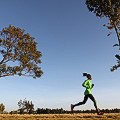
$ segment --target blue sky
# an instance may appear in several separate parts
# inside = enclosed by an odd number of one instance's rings
[[[93,82],[95,86],[93,90],[93,94],[97,100],[99,108],[120,108],[120,103],[119,105],[120,98],[119,93],[120,87],[119,89],[120,82],[119,77],[120,69],[114,72],[110,72],[110,67],[116,63],[114,55],[120,51],[116,48],[112,48],[113,44],[117,43],[117,39],[114,31],[110,37],[107,37],[108,32],[107,28],[101,26],[108,21],[107,20],[98,18],[94,14],[89,12],[83,0],[1,0],[0,9],[1,12],[0,17],[0,30],[5,27],[8,27],[10,24],[23,29],[32,36],[34,37],[37,44],[37,48],[41,51],[43,55],[41,59],[42,61],[41,67],[44,72],[43,76],[39,79],[35,79],[28,77],[21,77],[17,76],[1,78],[0,81],[0,103],[4,103],[6,107],[6,111],[9,111],[18,109],[17,103],[21,98],[22,100],[25,98],[33,102],[35,106],[35,109],[40,108],[61,108],[69,110],[71,103],[76,103],[83,100],[84,94],[84,89],[81,85],[86,78],[82,77],[82,72],[87,72],[91,74],[93,78]],[[86,105],[77,107],[76,109],[95,109],[92,103],[89,99]]]

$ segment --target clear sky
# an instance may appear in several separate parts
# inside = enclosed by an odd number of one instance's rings
[[[0,78],[0,103],[4,103],[6,107],[6,111],[9,111],[18,109],[17,103],[21,98],[22,100],[25,98],[33,102],[35,106],[35,109],[40,108],[61,108],[69,110],[71,103],[76,103],[83,100],[85,90],[82,86],[83,81],[87,78],[82,77],[82,72],[87,72],[91,74],[93,78],[93,82],[95,85],[93,90],[93,94],[97,100],[99,108],[120,108],[120,103],[119,105],[120,97],[119,92],[120,80],[119,78],[120,72],[119,68],[116,72],[110,72],[110,67],[116,63],[114,55],[119,52],[116,48],[112,48],[113,44],[117,43],[117,39],[114,32],[110,37],[107,37],[108,32],[107,28],[103,27],[102,24],[107,23],[106,19],[101,19],[96,17],[95,14],[89,12],[83,0],[0,0],[0,30],[5,27],[8,27],[10,24],[23,29],[32,36],[34,37],[37,44],[37,48],[43,53],[41,67],[44,73],[40,79],[34,79],[30,77],[19,77],[19,76]],[[94,109],[93,103],[89,99],[85,106],[76,107],[76,109],[84,110],[87,109]]]

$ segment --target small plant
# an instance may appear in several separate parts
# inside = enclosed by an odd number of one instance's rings
[[[0,105],[0,113],[3,113],[5,109],[5,106],[2,102]]]

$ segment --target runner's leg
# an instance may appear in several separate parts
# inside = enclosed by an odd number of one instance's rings
[[[78,103],[72,106],[74,107],[85,104],[88,99],[88,95],[86,95],[85,94],[84,99],[83,101]]]
[[[94,106],[96,109],[97,113],[99,113],[96,101],[93,95],[91,94],[89,94],[88,97],[93,101],[94,105]]]

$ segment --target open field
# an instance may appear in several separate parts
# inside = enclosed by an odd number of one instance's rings
[[[109,113],[111,114],[106,114],[99,116],[95,114],[49,114],[33,115],[26,115],[28,114],[24,115],[14,114],[13,115],[7,114],[0,114],[0,120],[120,120],[120,113],[118,114],[113,114]]]

